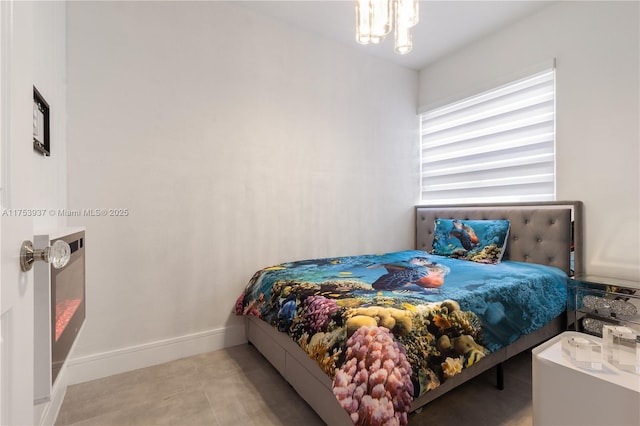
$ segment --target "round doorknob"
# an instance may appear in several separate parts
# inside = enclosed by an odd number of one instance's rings
[[[57,240],[49,247],[34,250],[32,242],[27,240],[22,243],[20,254],[20,261],[22,270],[25,272],[31,270],[34,262],[40,260],[51,264],[56,269],[60,269],[67,265],[70,259],[71,251],[69,244],[62,240]]]

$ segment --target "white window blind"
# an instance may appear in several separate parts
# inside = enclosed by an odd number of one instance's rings
[[[548,70],[480,94],[421,114],[421,202],[431,204],[533,201],[555,200],[555,70]]]

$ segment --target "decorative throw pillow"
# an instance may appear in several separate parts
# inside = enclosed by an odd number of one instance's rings
[[[495,264],[500,262],[505,251],[510,225],[509,220],[474,220],[444,219],[436,218],[434,236],[431,254],[439,255],[482,263],[488,263]]]

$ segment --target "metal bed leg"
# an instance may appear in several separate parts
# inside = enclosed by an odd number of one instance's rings
[[[497,387],[500,391],[504,389],[504,372],[503,363],[498,363],[496,366],[496,370],[497,376],[496,374],[497,382]]]

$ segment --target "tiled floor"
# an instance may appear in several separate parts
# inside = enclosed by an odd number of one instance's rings
[[[195,356],[69,387],[55,425],[235,425],[323,425],[322,421],[254,348],[249,345],[241,345],[223,350]],[[431,403],[420,412],[410,415],[410,425],[531,425],[531,355],[528,351],[507,362],[505,369],[505,391],[495,389],[495,371],[489,371]]]

